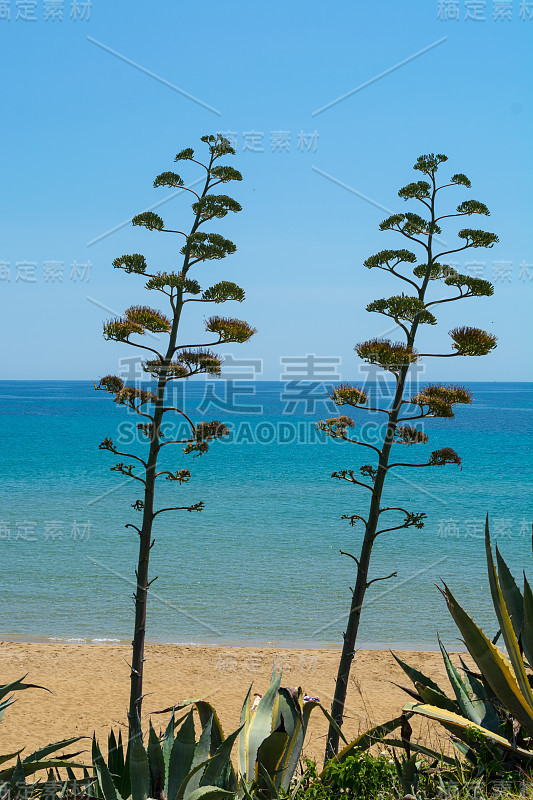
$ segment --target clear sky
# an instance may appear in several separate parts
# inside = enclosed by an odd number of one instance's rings
[[[177,265],[178,237],[145,231],[124,222],[168,197],[156,210],[170,227],[188,226],[191,219],[189,195],[151,187],[155,175],[174,168],[174,154],[188,145],[199,149],[201,134],[231,131],[236,138],[237,156],[227,161],[243,172],[244,182],[227,188],[243,205],[243,212],[212,227],[237,243],[237,255],[198,267],[195,275],[204,287],[223,279],[234,280],[248,292],[244,304],[227,304],[222,312],[246,319],[260,330],[247,345],[222,348],[236,357],[263,360],[262,379],[280,379],[283,356],[338,356],[343,379],[359,377],[354,343],[387,331],[385,318],[364,312],[369,300],[398,293],[403,288],[392,276],[362,267],[363,259],[381,249],[406,246],[400,234],[378,231],[379,222],[393,211],[407,210],[396,190],[419,176],[411,167],[419,153],[442,152],[450,157],[441,174],[467,173],[473,190],[451,189],[444,199],[448,211],[470,196],[489,205],[491,217],[467,218],[466,226],[498,232],[500,245],[459,255],[459,268],[495,281],[494,298],[474,299],[442,307],[437,329],[424,328],[421,350],[448,351],[448,329],[462,323],[485,328],[499,335],[499,348],[487,358],[450,359],[427,365],[427,378],[450,380],[531,380],[531,300],[533,292],[531,98],[533,2],[472,2],[317,0],[254,2],[95,0],[89,3],[54,0],[0,0],[0,37],[2,126],[0,275],[3,379],[91,379],[116,370],[119,357],[132,355],[128,347],[102,340],[101,322],[133,303],[157,304],[161,296],[144,291],[142,279],[111,268],[113,257],[140,251],[156,270]],[[204,307],[189,305],[186,331],[200,330]],[[186,183],[201,176],[198,166],[182,164]],[[454,242],[454,225],[442,232],[444,241]]]

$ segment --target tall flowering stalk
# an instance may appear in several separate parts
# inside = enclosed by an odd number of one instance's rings
[[[197,280],[189,277],[190,268],[204,261],[221,259],[235,252],[236,244],[216,233],[203,231],[204,224],[241,210],[240,204],[225,194],[212,194],[212,189],[219,184],[242,180],[241,174],[231,166],[217,164],[221,157],[236,154],[226,138],[210,135],[201,139],[207,146],[209,158],[205,164],[195,159],[190,147],[177,154],[174,161],[194,162],[205,170],[205,181],[201,194],[185,186],[181,177],[173,172],[164,172],[155,179],[154,186],[178,187],[193,194],[193,221],[189,232],[168,229],[161,218],[153,212],[145,212],[133,218],[133,225],[184,237],[179,271],[149,271],[145,257],[139,254],[123,255],[113,260],[113,266],[147,278],[145,289],[166,295],[170,311],[169,315],[145,305],[131,306],[122,317],[104,323],[104,338],[147,351],[143,369],[157,384],[154,392],[126,385],[120,377],[109,375],[102,378],[96,388],[114,394],[116,404],[127,406],[141,418],[137,428],[149,447],[146,458],[120,451],[109,437],[99,447],[125,459],[133,459],[135,463],[120,462],[110,468],[142,484],[142,495],[132,506],[143,515],[140,525],[128,524],[139,536],[138,564],[136,572],[135,611],[129,711],[128,715],[130,730],[135,731],[141,715],[147,602],[149,586],[149,556],[153,545],[152,530],[155,518],[161,513],[180,510],[201,511],[204,502],[155,509],[155,480],[162,478],[180,485],[192,478],[188,469],[157,471],[159,452],[168,445],[183,444],[185,454],[203,455],[211,442],[227,434],[228,430],[220,421],[194,423],[182,409],[166,404],[165,391],[171,381],[202,373],[220,375],[221,359],[210,347],[221,344],[246,342],[256,331],[247,322],[230,317],[210,316],[204,325],[212,340],[205,344],[181,344],[178,336],[180,321],[185,305],[191,303],[222,303],[230,300],[243,302],[245,292],[233,282],[222,281],[202,290]],[[190,435],[183,439],[167,439],[164,432],[168,415],[176,415],[185,422]],[[167,335],[165,346],[157,349],[137,341],[147,332]]]
[[[423,526],[426,515],[399,507],[385,507],[380,504],[388,471],[399,467],[416,468],[461,464],[461,459],[455,451],[447,447],[434,451],[424,463],[389,463],[393,444],[413,445],[427,443],[429,437],[411,423],[430,417],[454,417],[454,404],[471,402],[471,392],[460,386],[430,385],[408,398],[403,397],[409,368],[424,356],[449,357],[488,355],[496,346],[496,337],[478,328],[462,326],[450,331],[452,342],[451,351],[443,354],[421,354],[414,348],[419,326],[438,324],[433,312],[438,305],[472,297],[492,296],[494,287],[488,281],[461,274],[445,262],[451,254],[479,247],[491,248],[499,239],[494,233],[468,228],[459,231],[460,246],[436,253],[438,238],[442,231],[439,223],[444,219],[491,213],[484,204],[473,199],[460,202],[454,213],[440,214],[437,210],[438,193],[447,187],[472,186],[465,174],[454,174],[448,182],[437,186],[436,173],[447,156],[430,154],[419,157],[413,168],[426,177],[400,189],[398,195],[406,201],[416,200],[425,207],[424,218],[411,212],[392,215],[381,223],[380,230],[397,232],[423,249],[421,259],[408,249],[384,250],[368,258],[363,264],[368,268],[381,269],[408,284],[408,293],[372,301],[365,310],[379,313],[392,319],[405,335],[405,340],[398,342],[375,338],[357,344],[355,349],[360,358],[391,373],[397,385],[390,408],[369,408],[365,389],[343,384],[333,391],[332,398],[336,405],[383,413],[387,420],[385,433],[380,447],[352,438],[347,431],[356,425],[351,417],[344,415],[319,422],[318,427],[331,437],[362,446],[373,453],[374,463],[360,467],[357,479],[354,469],[333,472],[332,477],[366,489],[370,494],[370,506],[366,518],[359,514],[345,515],[352,525],[364,525],[364,535],[358,558],[348,553],[357,565],[357,573],[337,676],[331,714],[337,725],[330,724],[326,746],[326,759],[338,753],[339,729],[342,725],[348,682],[365,594],[372,582],[392,578],[395,574],[369,580],[369,564],[374,543],[381,533]],[[430,291],[437,283],[451,290],[451,295],[435,297]],[[382,514],[404,515],[396,522],[386,524]],[[404,273],[412,264],[412,273]]]

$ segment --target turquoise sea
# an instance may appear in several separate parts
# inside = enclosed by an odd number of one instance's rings
[[[366,513],[367,491],[330,478],[332,470],[355,469],[373,459],[371,450],[323,439],[315,429],[315,420],[340,413],[327,405],[321,385],[217,381],[191,381],[174,397],[194,419],[220,419],[231,426],[229,441],[215,443],[201,459],[183,455],[180,444],[164,448],[163,466],[170,469],[190,468],[193,477],[185,487],[159,479],[159,507],[206,502],[202,513],[167,513],[157,516],[150,574],[154,577],[147,622],[147,639],[160,642],[237,643],[340,647],[356,565],[338,550],[356,552],[362,531],[341,519],[342,514]],[[2,481],[0,485],[0,544],[2,575],[0,638],[88,641],[130,640],[132,625],[132,596],[138,534],[125,524],[139,522],[140,515],[132,507],[142,485],[110,469],[119,459],[97,447],[109,435],[126,450],[141,453],[135,426],[139,420],[89,382],[1,381],[0,386],[0,419],[2,443]],[[457,633],[435,584],[443,579],[472,615],[492,634],[497,627],[490,608],[482,532],[485,515],[489,511],[492,533],[518,579],[524,569],[532,575],[531,443],[533,383],[472,383],[473,406],[459,406],[454,420],[424,420],[428,445],[396,448],[397,461],[424,462],[431,451],[449,445],[462,456],[463,466],[394,470],[388,477],[385,501],[427,514],[426,527],[384,534],[377,540],[371,578],[397,571],[397,578],[374,584],[368,593],[358,645],[435,648],[437,630],[450,646],[457,644]],[[358,434],[375,443],[380,420],[357,411]],[[380,404],[388,402],[389,385],[370,386]],[[176,432],[174,417],[168,433]]]

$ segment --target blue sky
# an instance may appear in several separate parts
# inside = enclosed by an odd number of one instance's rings
[[[140,251],[157,270],[177,264],[178,238],[134,228],[124,222],[172,193],[151,187],[155,175],[173,168],[174,153],[190,145],[200,153],[200,135],[229,130],[237,136],[237,156],[230,161],[244,174],[243,184],[229,184],[244,211],[217,224],[216,230],[237,242],[237,255],[198,267],[196,276],[205,287],[222,279],[234,280],[248,292],[244,304],[227,304],[223,312],[250,320],[260,331],[247,345],[222,348],[236,357],[263,360],[262,379],[280,379],[282,356],[339,356],[343,379],[358,379],[354,343],[388,330],[385,318],[364,312],[367,302],[402,291],[392,276],[363,268],[362,261],[377,250],[406,244],[398,234],[378,232],[379,222],[393,211],[406,209],[396,190],[417,177],[411,167],[419,153],[442,152],[450,157],[442,176],[464,171],[472,181],[472,191],[452,188],[443,200],[447,211],[469,196],[487,203],[493,215],[471,225],[499,233],[500,245],[459,255],[459,266],[495,281],[495,296],[442,307],[437,328],[424,330],[421,351],[447,352],[449,328],[462,323],[483,327],[499,335],[499,348],[489,357],[428,362],[427,378],[449,380],[531,380],[531,299],[533,291],[533,252],[531,231],[532,123],[530,86],[533,3],[513,2],[346,1],[245,3],[240,0],[146,4],[133,0],[84,3],[12,0],[0,3],[0,37],[2,125],[0,279],[4,352],[3,379],[91,379],[117,370],[119,358],[132,355],[129,348],[102,340],[101,322],[133,303],[157,304],[159,297],[144,291],[142,280],[111,268],[113,257]],[[190,200],[182,193],[156,209],[172,227],[190,224]],[[192,303],[185,324],[186,333],[202,330],[202,309]],[[201,175],[196,165],[185,165],[181,173],[187,183]],[[443,239],[453,242],[457,226],[445,229]]]

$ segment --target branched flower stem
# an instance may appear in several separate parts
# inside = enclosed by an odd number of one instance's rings
[[[145,257],[137,254],[118,257],[112,265],[139,274],[149,279],[146,288],[159,291],[169,298],[172,315],[169,320],[159,311],[143,306],[130,307],[123,318],[112,320],[104,326],[104,337],[153,353],[157,358],[142,365],[145,371],[158,380],[154,394],[125,386],[122,379],[107,375],[96,388],[104,389],[115,395],[115,402],[128,406],[150,423],[138,426],[149,440],[149,451],[146,461],[132,454],[118,453],[109,439],[100,446],[117,454],[134,458],[145,467],[145,479],[132,474],[132,465],[118,464],[114,469],[144,483],[144,496],[131,505],[143,515],[140,526],[129,524],[139,534],[139,549],[134,598],[135,616],[130,679],[129,727],[132,734],[136,731],[141,715],[148,589],[151,583],[148,579],[150,552],[154,544],[152,529],[154,518],[162,512],[184,510],[188,512],[203,510],[203,502],[154,510],[156,477],[162,476],[180,484],[189,480],[190,471],[156,471],[160,449],[167,444],[186,443],[185,452],[206,452],[209,441],[227,434],[227,429],[220,423],[200,423],[196,426],[182,409],[165,405],[165,391],[169,381],[202,372],[220,374],[220,358],[204,348],[211,346],[203,343],[195,346],[178,344],[178,333],[183,307],[188,300],[186,294],[198,294],[201,290],[196,281],[188,279],[187,274],[192,264],[209,259],[220,259],[235,251],[235,245],[218,234],[198,232],[203,223],[240,210],[240,204],[225,195],[212,195],[210,190],[221,181],[213,163],[222,156],[236,153],[225,138],[219,135],[202,137],[209,149],[210,157],[207,165],[194,159],[192,149],[183,150],[175,158],[200,164],[207,171],[201,194],[184,186],[181,178],[170,171],[155,178],[154,186],[178,186],[191,192],[195,198],[193,205],[194,218],[189,233],[164,227],[164,221],[152,212],[144,212],[133,219],[133,224],[153,230],[185,236],[185,243],[180,252],[183,256],[180,272],[162,273],[147,272]],[[208,322],[211,326],[218,325],[218,344],[233,341],[244,341],[256,332],[245,322],[232,319],[211,318]],[[187,421],[191,430],[190,439],[161,442],[164,437],[161,430],[164,414],[171,411],[177,413]],[[234,284],[223,282],[205,291],[205,302],[221,302],[244,299],[244,291]],[[131,339],[146,332],[168,334],[168,343],[164,353]],[[231,176],[223,180],[241,180],[240,173],[233,169]],[[139,406],[151,402],[150,414],[141,411]]]
[[[406,334],[405,344],[393,343],[383,340],[370,340],[355,347],[360,357],[391,372],[397,381],[391,408],[385,411],[388,416],[387,428],[378,455],[377,468],[365,467],[367,475],[371,469],[375,479],[372,487],[355,480],[352,469],[340,471],[332,475],[371,490],[372,495],[359,557],[351,556],[357,564],[357,571],[339,665],[331,713],[335,724],[329,724],[325,756],[327,760],[337,754],[339,746],[339,729],[343,723],[348,683],[366,590],[380,578],[368,579],[371,554],[376,537],[382,533],[415,526],[422,527],[424,514],[413,514],[400,507],[380,508],[387,471],[396,466],[435,466],[450,463],[461,464],[458,455],[448,448],[432,453],[430,461],[424,464],[388,464],[399,422],[433,416],[452,416],[451,403],[471,401],[465,397],[435,390],[429,398],[418,398],[413,404],[419,406],[421,413],[417,416],[400,418],[408,372],[412,363],[421,357],[413,348],[420,323],[435,324],[436,320],[426,309],[437,302],[425,302],[430,280],[447,277],[448,273],[440,274],[441,266],[438,259],[445,255],[478,246],[491,247],[497,240],[495,234],[469,230],[460,231],[458,235],[467,241],[465,246],[433,255],[433,239],[440,231],[435,208],[437,192],[444,187],[436,185],[436,174],[439,164],[447,160],[445,156],[420,156],[414,167],[428,178],[399,190],[400,197],[419,200],[430,213],[427,221],[414,214],[393,215],[381,224],[381,230],[393,230],[420,245],[425,250],[423,263],[412,272],[423,281],[419,284],[396,271],[401,262],[414,264],[417,256],[409,251],[383,251],[365,261],[365,266],[381,268],[415,287],[416,297],[395,297],[374,302],[367,308],[393,318]],[[495,338],[478,329],[466,328],[452,332],[457,352],[448,355],[484,355],[495,345]],[[405,514],[404,523],[378,531],[379,516],[386,511],[399,511]],[[488,283],[468,291],[468,297],[493,293]],[[467,201],[470,205],[465,213],[488,213],[486,207],[476,201]],[[447,186],[471,185],[465,175],[455,175]],[[337,436],[331,425],[327,435],[348,440],[346,436]],[[343,515],[347,520],[363,519],[357,515]],[[466,294],[459,287],[460,295],[449,300],[463,299]],[[466,208],[459,206],[458,213]],[[426,236],[425,241],[416,235]],[[397,575],[392,573],[386,579]]]

